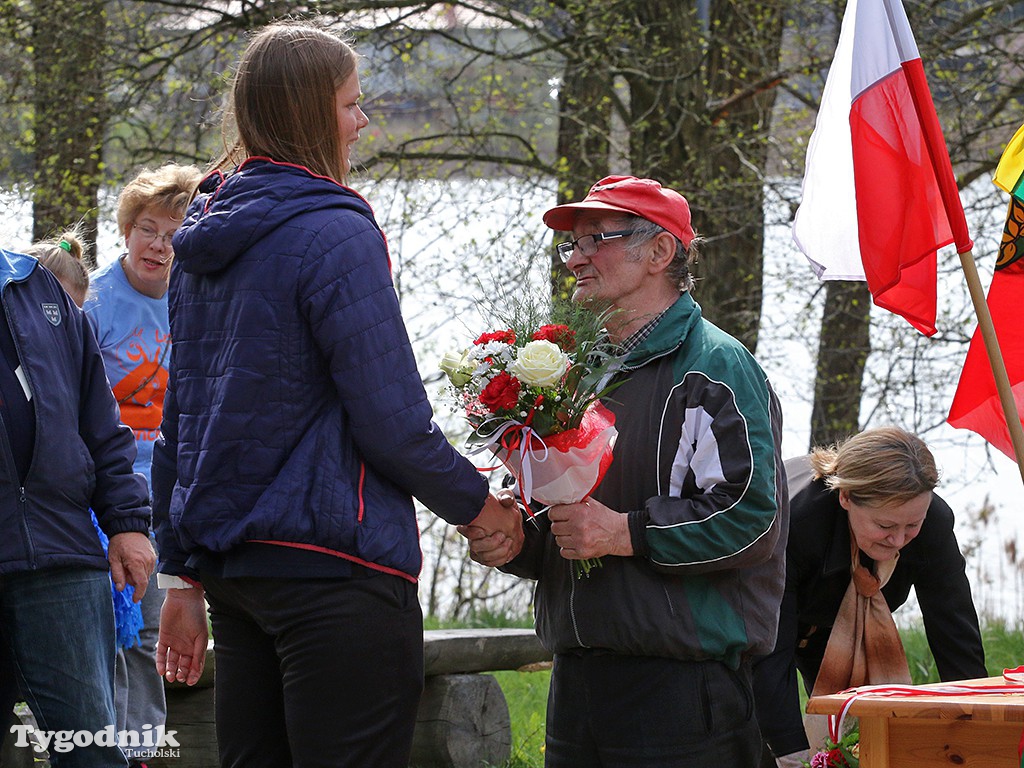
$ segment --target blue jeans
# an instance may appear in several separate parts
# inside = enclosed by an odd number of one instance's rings
[[[105,571],[83,568],[56,568],[0,576],[0,640],[21,695],[29,705],[42,731],[86,731],[95,734],[115,725],[113,696],[114,676],[115,634],[109,575]],[[75,746],[67,751],[57,751],[51,743],[50,759],[54,768],[124,768],[127,762],[118,746]],[[0,702],[7,708],[11,702]]]

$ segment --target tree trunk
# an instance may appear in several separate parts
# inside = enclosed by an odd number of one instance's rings
[[[560,173],[557,199],[559,204],[581,200],[585,196],[591,185],[608,174],[609,163],[611,102],[609,98],[612,82],[606,67],[595,66],[593,61],[573,57],[566,60],[562,85],[559,91],[559,123],[557,145]],[[554,296],[567,298],[570,286],[570,273],[552,247],[551,257],[552,291]]]
[[[699,5],[642,0],[635,3],[636,28],[641,36],[631,53],[641,59],[627,78],[630,84],[631,150],[634,174],[651,176],[689,197],[695,229],[706,237],[704,253],[693,274],[699,279],[694,294],[706,317],[755,351],[762,304],[762,271],[764,231],[764,177],[770,116],[774,101],[782,28],[780,8],[747,0],[717,0],[704,12]]]
[[[34,141],[33,240],[39,240],[81,222],[87,241],[94,243],[97,230],[98,195],[102,174],[101,154],[107,117],[107,104],[102,64],[106,45],[106,13],[104,0],[36,0],[33,13],[32,52],[35,79],[34,96]],[[86,256],[91,265],[95,264],[94,249],[90,248]]]
[[[863,375],[870,348],[870,314],[871,298],[866,283],[858,281],[827,281],[826,296],[819,343],[811,424],[811,446],[829,445],[852,435],[858,431]]]

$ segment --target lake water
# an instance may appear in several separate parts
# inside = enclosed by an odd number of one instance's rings
[[[492,323],[488,309],[506,296],[545,295],[549,239],[539,215],[554,203],[554,191],[517,182],[467,181],[446,183],[422,182],[398,189],[394,184],[355,184],[372,203],[389,240],[395,276],[406,320],[439,420],[456,443],[464,425],[445,400],[436,365],[445,350],[463,347]],[[941,337],[967,333],[955,319],[970,311],[955,252],[940,253],[940,310],[953,316],[946,327],[940,317],[939,340],[926,340],[900,319],[874,307],[869,379],[861,419],[872,426],[895,423],[918,431],[931,445],[944,475],[938,491],[957,512],[957,536],[968,557],[968,569],[980,613],[1018,623],[1024,614],[1024,576],[1016,555],[1024,523],[1024,483],[1015,463],[971,433],[950,428],[943,420],[952,398],[967,346]],[[767,230],[764,310],[758,355],[783,401],[785,422],[784,454],[787,458],[807,452],[814,367],[823,291],[791,239],[786,206],[777,205]],[[16,250],[29,244],[32,206],[15,193],[0,193],[0,246]],[[968,215],[983,283],[987,287],[1002,225],[1001,212],[997,206]],[[98,241],[99,261],[104,264],[121,253],[111,210],[103,210]],[[423,537],[428,573],[445,546],[434,536]],[[916,607],[911,603],[898,615],[901,621],[916,620]],[[464,578],[444,565],[437,572],[443,581]],[[426,531],[439,530],[426,513],[422,522]],[[424,579],[421,596],[430,591],[430,579]],[[980,512],[987,498],[992,514]],[[447,588],[438,603],[448,605]],[[503,591],[501,578],[490,590]],[[513,600],[529,600],[521,590]]]

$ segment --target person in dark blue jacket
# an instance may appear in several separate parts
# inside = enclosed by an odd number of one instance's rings
[[[354,52],[337,37],[309,24],[275,24],[256,34],[243,55],[232,91],[239,142],[215,171],[205,179],[172,243],[176,255],[169,291],[172,355],[162,431],[153,462],[154,507],[164,585],[168,583],[158,646],[158,669],[169,679],[195,683],[201,671],[207,640],[205,592],[217,651],[217,731],[222,766],[283,768],[292,765],[407,767],[423,678],[422,619],[416,588],[421,562],[413,495],[446,521],[521,537],[518,512],[499,503],[476,468],[456,452],[435,424],[415,362],[391,277],[387,243],[366,200],[342,183],[350,167],[350,151],[366,124]]]
[[[115,630],[110,588],[111,577],[119,589],[132,584],[137,600],[143,596],[156,559],[148,537],[150,510],[144,477],[131,472],[136,450],[131,430],[119,423],[116,403],[107,383],[99,348],[83,313],[74,305],[57,279],[33,257],[0,250],[0,522],[0,712],[10,713],[18,692],[29,705],[42,731],[97,734],[113,728]],[[50,750],[53,766],[123,766],[127,764],[115,740],[78,737],[69,752]],[[110,536],[108,556],[104,553],[91,521],[90,507]],[[17,732],[15,746],[19,746],[28,733]]]

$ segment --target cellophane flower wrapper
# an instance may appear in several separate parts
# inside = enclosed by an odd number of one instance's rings
[[[514,427],[497,443],[492,445],[491,449],[515,478],[518,491],[527,504],[535,500],[546,506],[581,502],[599,485],[612,461],[612,454],[617,434],[614,424],[614,414],[598,402],[588,408],[577,428],[543,438],[530,431]]]

